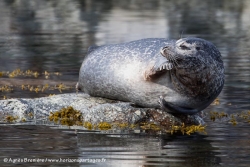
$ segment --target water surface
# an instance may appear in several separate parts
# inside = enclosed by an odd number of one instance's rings
[[[250,110],[250,2],[246,0],[219,1],[177,0],[168,1],[160,0],[115,1],[109,0],[102,1],[98,0],[89,1],[69,0],[56,1],[50,0],[18,0],[6,1],[2,0],[0,4],[0,71],[12,71],[16,69],[37,71],[40,75],[36,78],[22,76],[11,78],[4,76],[0,77],[0,86],[7,85],[14,85],[12,92],[0,92],[0,98],[17,98],[22,97],[31,98],[60,93],[58,90],[39,93],[21,89],[21,85],[56,85],[62,83],[71,87],[61,93],[73,92],[75,91],[73,87],[77,81],[79,69],[89,46],[126,42],[143,38],[176,38],[193,36],[206,39],[214,43],[221,52],[225,67],[226,82],[223,90],[219,96],[220,104],[207,107],[206,112],[215,111],[219,112],[223,111],[229,114],[235,114]],[[206,134],[195,133],[190,136],[180,134],[168,135],[170,134],[155,135],[144,132],[138,133],[131,131],[121,131],[96,132],[84,130],[75,131],[66,127],[54,127],[43,125],[11,125],[1,124],[0,147],[1,166],[13,166],[13,163],[4,163],[2,158],[40,158],[105,159],[105,162],[63,163],[50,162],[42,163],[20,163],[20,165],[49,166],[83,166],[87,165],[96,166],[155,166],[159,165],[168,166],[250,166],[250,138],[249,129],[250,125],[247,121],[237,120],[238,124],[235,126],[225,120],[212,122],[209,115],[204,119],[207,123]],[[46,78],[44,72],[50,72],[50,76]],[[52,75],[54,71],[63,75]]]

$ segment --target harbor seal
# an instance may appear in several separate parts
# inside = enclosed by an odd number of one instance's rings
[[[81,90],[90,95],[123,101],[131,102],[142,107],[158,108],[171,113],[194,114],[206,108],[220,93],[224,84],[224,67],[220,52],[212,43],[200,38],[184,38],[177,40],[171,40],[160,38],[148,38],[120,44],[98,46],[90,47],[88,53],[83,62],[79,74],[79,80],[77,84],[77,89]]]

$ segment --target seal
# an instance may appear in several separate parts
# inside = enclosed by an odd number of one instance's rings
[[[222,89],[224,84],[224,68],[220,53],[216,47],[210,42],[199,38],[184,38],[177,40],[171,40],[160,38],[149,38],[120,44],[107,45],[90,47],[87,55],[83,61],[79,74],[79,80],[76,87],[89,95],[130,102],[142,107],[158,108],[171,113],[194,114],[203,110],[218,96]]]

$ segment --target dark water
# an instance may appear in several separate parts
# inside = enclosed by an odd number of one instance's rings
[[[220,104],[208,107],[205,111],[223,111],[229,114],[250,110],[250,0],[235,0],[227,1],[209,0],[205,1],[193,0],[173,0],[169,1],[159,0],[81,0],[62,0],[58,1],[48,0],[0,0],[0,71],[12,71],[18,68],[24,71],[29,69],[40,73],[39,78],[29,77],[20,77],[10,78],[6,76],[0,77],[0,86],[7,85],[14,85],[12,92],[0,92],[0,100],[4,97],[35,97],[46,96],[52,93],[61,93],[55,91],[40,93],[31,92],[20,88],[21,84],[30,85],[48,84],[53,85],[62,83],[69,86],[73,86],[77,81],[79,68],[89,46],[94,44],[98,45],[125,42],[138,39],[151,37],[168,38],[177,38],[191,36],[203,38],[213,42],[221,52],[225,67],[226,81],[224,89],[219,96]],[[0,166],[13,166],[15,163],[5,163],[3,158],[14,158],[67,159],[80,159],[86,161],[82,163],[74,162],[48,162],[31,163],[27,162],[17,163],[26,166],[84,166],[88,165],[95,166],[155,166],[159,165],[166,166],[250,166],[250,140],[249,123],[239,120],[236,126],[224,121],[218,121],[212,122],[208,116],[205,120],[208,124],[206,129],[207,134],[194,134],[190,136],[178,134],[172,135],[151,135],[143,132],[139,133],[131,132],[93,132],[81,130],[76,131],[71,129],[37,125],[0,125]],[[51,72],[50,76],[46,79],[43,73],[46,71]],[[73,87],[62,93],[74,92]],[[59,72],[63,75],[52,75],[53,72]],[[102,161],[94,163],[90,160]]]

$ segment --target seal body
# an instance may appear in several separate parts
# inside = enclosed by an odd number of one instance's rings
[[[92,96],[96,96],[131,102],[139,106],[146,107],[161,108],[169,112],[173,112],[189,114],[193,114],[202,110],[208,106],[217,96],[220,92],[224,83],[224,69],[220,54],[213,44],[202,39],[196,38],[186,38],[178,40],[172,40],[157,38],[149,38],[120,44],[108,45],[90,48],[88,53],[83,62],[79,74],[79,79],[77,88]]]

